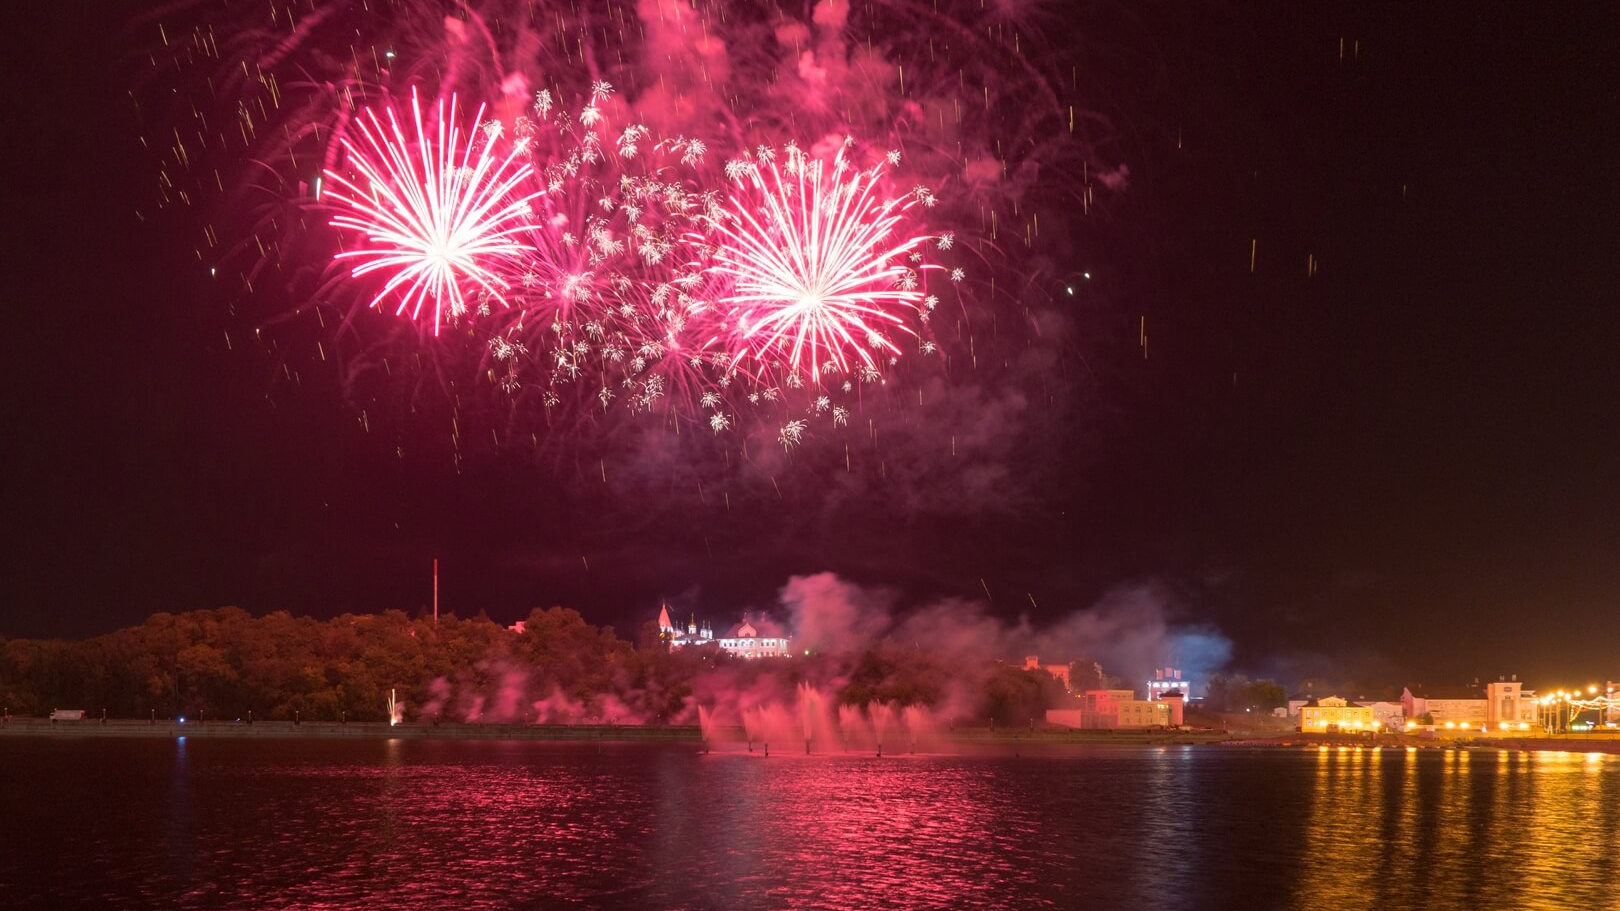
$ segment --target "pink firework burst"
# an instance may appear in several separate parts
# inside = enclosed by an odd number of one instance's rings
[[[896,331],[914,334],[907,320],[918,313],[924,297],[916,269],[906,263],[928,238],[902,232],[905,213],[916,201],[915,196],[882,199],[878,189],[881,167],[867,172],[851,169],[840,154],[827,178],[820,163],[789,147],[785,176],[772,159],[731,169],[742,190],[715,223],[719,237],[711,271],[729,279],[730,291],[718,301],[732,310],[736,356],[784,364],[794,372],[806,367],[815,383],[828,367],[847,373],[855,364],[877,370],[879,357],[901,353],[887,334]]]
[[[520,150],[516,147],[503,159],[495,157],[493,130],[483,143],[464,135],[457,121],[455,97],[451,99],[447,116],[444,101],[439,102],[436,130],[432,137],[424,125],[421,105],[413,89],[414,141],[407,137],[392,106],[386,109],[387,129],[370,108],[358,119],[360,142],[342,141],[356,180],[330,169],[324,172],[335,186],[326,193],[340,210],[330,224],[363,233],[369,245],[337,254],[337,260],[356,260],[351,273],[356,277],[383,270],[389,277],[370,305],[380,308],[384,299],[398,293],[397,313],[418,320],[425,305],[431,303],[435,335],[446,315],[459,316],[467,311],[469,296],[483,295],[505,307],[507,284],[499,272],[529,249],[513,237],[533,229],[529,204],[538,194],[519,195],[518,188],[534,171],[519,161]],[[478,125],[485,109],[480,107],[472,122]]]

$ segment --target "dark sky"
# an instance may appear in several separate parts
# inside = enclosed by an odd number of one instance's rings
[[[230,605],[322,615],[425,604],[430,558],[443,558],[446,607],[511,621],[533,606],[563,603],[629,633],[662,596],[716,616],[767,603],[789,574],[824,570],[901,590],[908,600],[991,594],[995,611],[1047,621],[1123,584],[1154,580],[1173,593],[1182,619],[1213,624],[1233,639],[1240,665],[1285,673],[1318,668],[1393,682],[1516,673],[1565,680],[1615,674],[1620,627],[1620,64],[1598,4],[1567,16],[1473,4],[1322,16],[1303,8],[1256,12],[1166,4],[1089,7],[1106,29],[1074,36],[1083,69],[1117,119],[1131,183],[1074,269],[1094,272],[1074,307],[1076,399],[1055,419],[1072,430],[1023,434],[1006,460],[1037,495],[1023,506],[955,514],[853,505],[823,508],[817,478],[787,476],[783,497],[739,496],[729,512],[572,496],[598,466],[594,456],[548,466],[399,460],[337,396],[306,395],[266,408],[267,370],[224,348],[225,305],[195,261],[192,232],[151,213],[155,173],[132,112],[129,62],[138,48],[120,13],[97,25],[77,4],[7,4],[4,115],[7,458],[0,635],[90,635],[139,621],[150,612]],[[1044,24],[1047,40],[1062,46],[1068,24]],[[1151,342],[1146,360],[1136,342],[1142,318]]]

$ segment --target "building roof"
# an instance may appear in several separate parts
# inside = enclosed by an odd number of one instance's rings
[[[1323,697],[1310,699],[1305,703],[1305,707],[1351,708],[1363,707],[1345,697],[1330,694]],[[1346,706],[1325,706],[1321,705],[1321,699],[1329,699],[1327,698],[1340,699],[1346,702]]]
[[[1475,685],[1432,685],[1414,684],[1406,688],[1414,698],[1435,699],[1486,699],[1483,688]]]
[[[1372,688],[1357,688],[1347,691],[1354,694],[1345,697],[1354,702],[1400,702],[1403,694],[1400,688],[1390,688],[1374,687]]]
[[[745,614],[742,621],[731,626],[721,638],[731,639],[745,638],[741,632],[745,626],[752,627],[754,631],[753,636],[760,638],[788,638],[786,631],[782,626],[765,618],[752,619]]]
[[[660,629],[673,629],[674,627],[670,617],[667,602],[661,606],[660,613],[658,617],[658,625]]]

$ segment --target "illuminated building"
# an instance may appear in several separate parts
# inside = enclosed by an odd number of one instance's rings
[[[1353,700],[1355,705],[1365,707],[1371,710],[1373,719],[1378,722],[1381,728],[1398,730],[1404,726],[1405,716],[1405,710],[1403,704],[1398,697],[1392,700],[1374,699],[1359,699]]]
[[[1487,700],[1484,688],[1477,685],[1453,686],[1438,686],[1414,685],[1403,690],[1402,701],[1407,719],[1419,719],[1426,715],[1432,716],[1434,723],[1441,725],[1451,722],[1459,726],[1464,722],[1475,728],[1487,721]]]
[[[1533,691],[1524,689],[1515,676],[1511,679],[1487,683],[1486,723],[1491,730],[1500,730],[1509,725],[1516,730],[1521,723],[1534,726],[1537,722],[1537,706]]]
[[[732,626],[725,635],[718,640],[722,650],[745,659],[785,656],[789,653],[790,636],[780,626],[763,618],[752,621],[745,615],[741,622]]]
[[[1288,700],[1286,709],[1288,717],[1298,717],[1304,706],[1314,701],[1316,697],[1311,693],[1307,691],[1303,691],[1290,696]]]
[[[684,630],[675,627],[670,618],[667,603],[661,607],[658,619],[659,636],[672,649],[690,646],[712,644],[714,640],[713,632],[706,621],[700,625],[693,616]]]
[[[714,644],[727,653],[746,659],[783,656],[789,654],[791,636],[777,624],[763,618],[752,620],[745,614],[741,622],[735,624],[722,636],[716,636],[713,629],[706,621],[700,624],[693,616],[684,631],[675,627],[670,618],[666,604],[660,610],[658,625],[660,638],[672,649]]]
[[[1300,730],[1304,732],[1346,732],[1379,730],[1380,726],[1371,707],[1351,703],[1342,697],[1328,696],[1307,703],[1300,711]]]
[[[1181,727],[1184,723],[1184,711],[1185,695],[1178,691],[1168,691],[1160,694],[1157,701],[1168,706],[1168,723],[1173,727]]]
[[[1079,700],[1082,707],[1075,709],[1055,709],[1046,711],[1047,722],[1065,727],[1089,729],[1143,729],[1171,725],[1171,706],[1162,700],[1138,700],[1133,690],[1115,690],[1088,690]]]
[[[1025,657],[1024,670],[1042,670],[1056,678],[1062,683],[1066,692],[1071,691],[1070,674],[1070,669],[1068,665],[1060,664],[1040,665],[1038,656],[1029,655]]]
[[[1174,691],[1179,692],[1186,698],[1191,698],[1193,682],[1189,679],[1183,679],[1182,672],[1179,668],[1167,667],[1161,668],[1155,668],[1155,675],[1154,679],[1147,681],[1147,699],[1152,700],[1158,700],[1163,694]]]
[[[1401,700],[1401,690],[1397,688],[1354,689],[1352,685],[1347,685],[1344,689],[1339,690],[1351,704],[1368,708],[1372,711],[1373,720],[1377,722],[1380,729],[1398,730],[1404,727],[1405,717],[1405,707]]]

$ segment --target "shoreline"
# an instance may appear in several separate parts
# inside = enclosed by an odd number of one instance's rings
[[[14,719],[0,725],[0,738],[56,738],[235,739],[536,741],[612,743],[687,743],[725,753],[751,743],[742,728],[729,726],[711,730],[712,744],[708,744],[699,725],[401,723],[371,722],[191,722],[89,719],[76,722],[54,722],[41,718]],[[1335,735],[1246,736],[1223,731],[996,730],[984,728],[959,728],[920,738],[919,744],[934,747],[1030,749],[1040,751],[1068,748],[1163,746],[1216,746],[1257,749],[1478,750],[1620,754],[1620,738],[1601,735],[1492,738],[1421,738],[1390,734],[1375,740]],[[896,744],[896,753],[915,751],[908,745]]]
[[[1460,750],[1491,750],[1501,752],[1551,752],[1620,754],[1620,736],[1602,734],[1577,736],[1548,734],[1539,736],[1487,737],[1417,737],[1401,734],[1385,735],[1377,739],[1358,738],[1351,735],[1304,735],[1296,733],[1271,737],[1236,737],[1224,742],[1223,746],[1243,748],[1312,750],[1335,749],[1455,751]]]
[[[225,722],[110,720],[104,723],[98,719],[70,722],[15,718],[0,726],[0,737],[163,738],[366,740],[370,739],[529,740],[613,742],[702,742],[698,726],[657,726],[586,724],[576,725],[421,723],[413,722],[391,725],[385,722],[291,722],[285,721]]]
[[[265,721],[193,722],[90,719],[74,722],[15,718],[0,726],[0,738],[172,738],[361,740],[370,739],[563,741],[646,743],[706,743],[702,729],[695,725],[524,724],[487,724],[406,722],[394,726],[384,722],[309,722]],[[917,742],[933,745],[1037,748],[1111,746],[1220,744],[1232,738],[1226,732],[1161,731],[1070,731],[964,728],[933,733]],[[726,726],[710,730],[715,750],[727,750],[733,745],[743,749],[750,742],[742,727]]]

